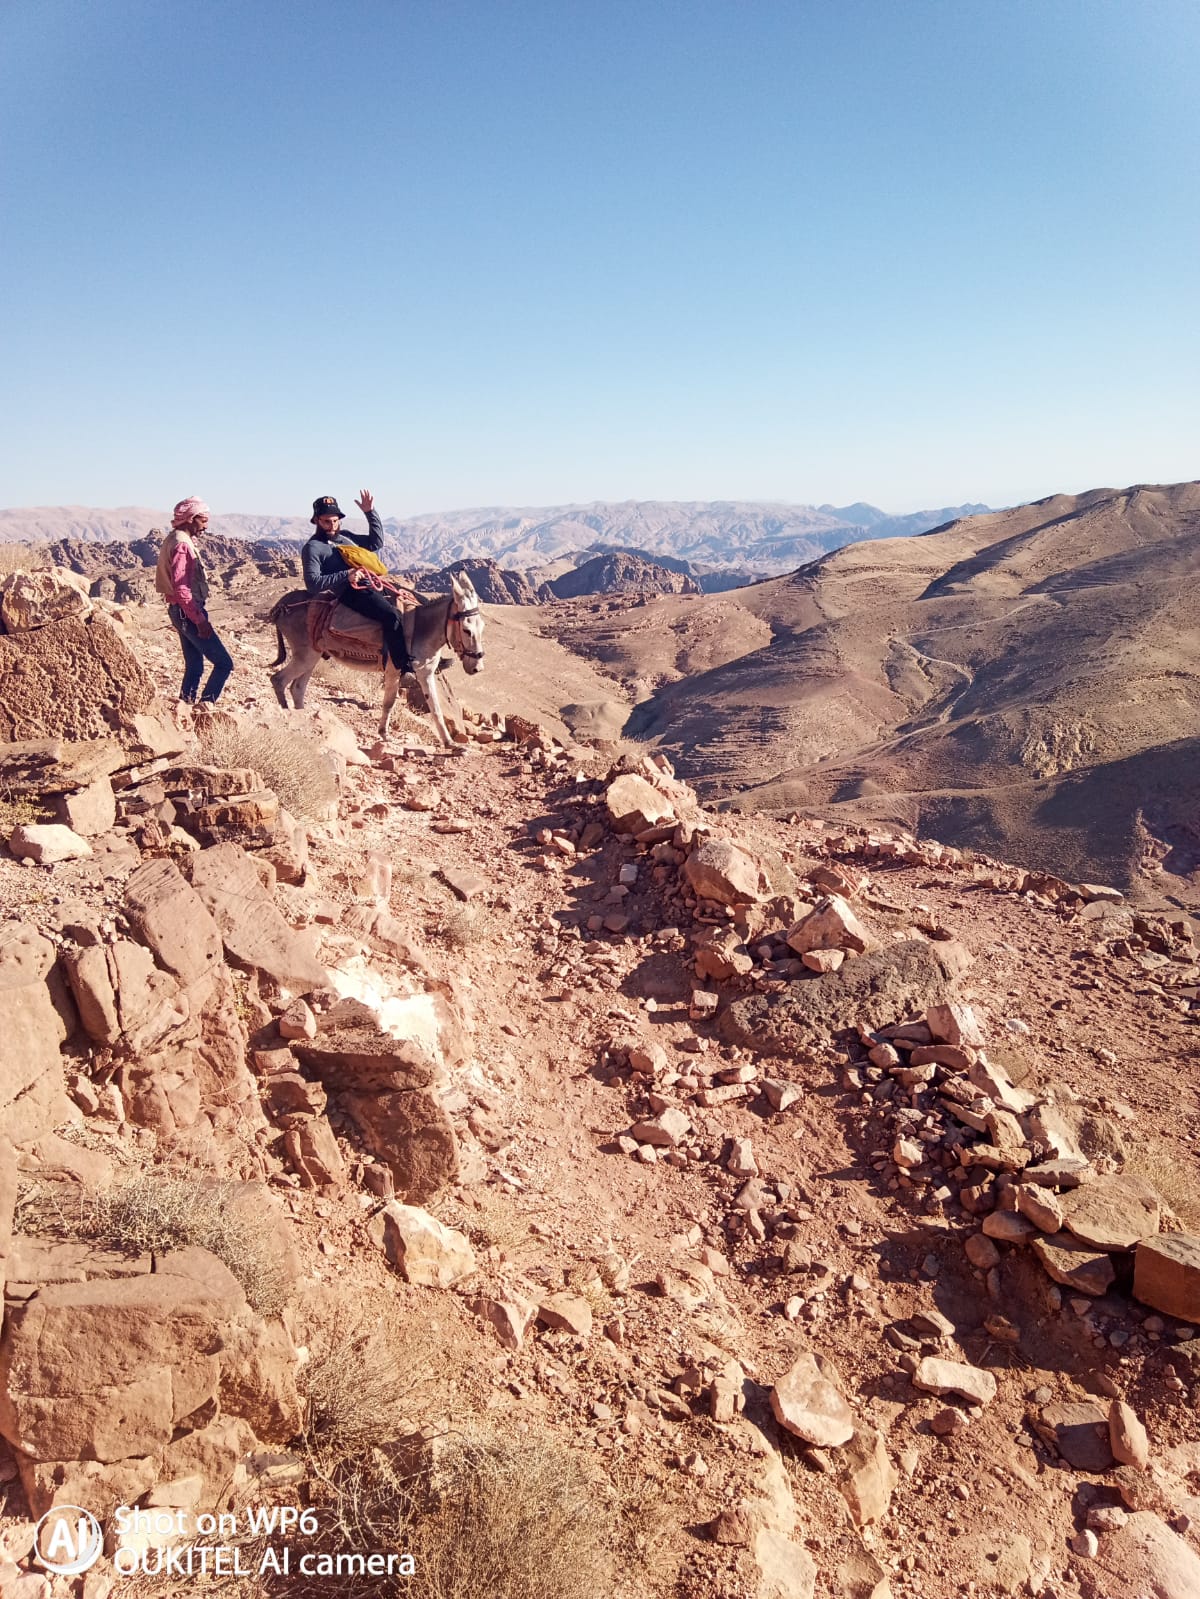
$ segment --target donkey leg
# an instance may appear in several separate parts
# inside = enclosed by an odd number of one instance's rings
[[[400,685],[400,676],[393,663],[389,660],[384,671],[384,693],[379,731],[382,739],[386,739],[388,735],[390,720]]]
[[[285,710],[289,708],[289,703],[286,692],[291,680],[290,664],[279,671],[271,674],[270,681],[278,702]]]
[[[437,657],[430,661],[418,663],[414,666],[415,674],[428,704],[443,746],[452,747],[454,742],[447,726],[442,710],[437,686],[436,673]]]
[[[316,666],[311,666],[294,680],[291,687],[294,707],[298,709],[303,708],[307,689]]]

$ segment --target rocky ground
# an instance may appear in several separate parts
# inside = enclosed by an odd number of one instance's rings
[[[614,1562],[600,1592],[738,1599],[925,1599],[1027,1593],[1050,1599],[1183,1599],[1200,1594],[1200,1082],[1194,1066],[1199,971],[1191,921],[1131,911],[1113,890],[1030,874],[899,835],[707,813],[667,767],[605,745],[563,744],[501,702],[464,724],[462,753],[435,752],[428,722],[406,714],[386,750],[375,741],[376,708],[338,681],[314,684],[308,712],[279,713],[260,665],[243,665],[218,716],[180,727],[134,680],[116,726],[87,726],[86,695],[64,699],[69,726],[35,693],[41,727],[11,726],[0,754],[7,856],[0,857],[3,1092],[15,1213],[0,1369],[4,1378],[0,1595],[112,1591],[112,1553],[74,1586],[31,1565],[32,1520],[55,1502],[216,1507],[279,1490],[313,1497],[311,1353],[338,1336],[344,1307],[377,1304],[404,1335],[415,1372],[403,1429],[428,1443],[472,1429],[563,1445],[581,1465]],[[122,1252],[66,1223],[124,1185],[173,1172],[232,1184],[278,1243],[282,1282],[250,1290],[206,1247]],[[29,627],[4,638],[10,679],[34,639],[42,672],[62,634],[103,637],[98,694],[109,694],[118,647],[167,695],[178,665],[154,608],[94,613],[45,591],[28,599]],[[219,617],[242,663],[263,641],[247,612]],[[279,767],[279,728],[295,734],[307,783]],[[104,1345],[146,1353],[151,1388]]]

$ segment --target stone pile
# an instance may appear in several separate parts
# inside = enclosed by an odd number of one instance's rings
[[[1097,962],[1129,961],[1148,976],[1150,991],[1159,994],[1165,1003],[1192,1014],[1200,1009],[1200,960],[1188,918],[1145,914],[1125,905],[1123,892],[1111,886],[1091,883],[1074,883],[1045,872],[1032,871],[932,841],[859,828],[836,833],[823,832],[811,841],[811,848],[835,861],[847,858],[873,862],[923,866],[968,875],[973,882],[1059,913],[1092,942],[1083,957]]]
[[[844,1068],[843,1086],[858,1094],[878,1149],[869,1163],[888,1187],[921,1194],[932,1208],[962,1209],[980,1224],[964,1245],[972,1265],[987,1274],[993,1295],[1001,1294],[997,1268],[1005,1249],[1027,1246],[1053,1281],[1074,1294],[1101,1297],[1117,1281],[1121,1261],[1132,1256],[1134,1296],[1151,1307],[1186,1321],[1200,1322],[1200,1240],[1181,1233],[1160,1233],[1165,1206],[1148,1182],[1119,1168],[1120,1134],[1108,1118],[1074,1098],[1065,1088],[1039,1090],[1014,1083],[1001,1055],[1032,1085],[1027,1061],[1008,1045],[988,1053],[979,1017],[968,1004],[938,1004],[916,1017],[880,1029],[860,1028],[858,1059]]]
[[[1161,1232],[1163,1203],[1146,1182],[1120,1170],[1124,1147],[1113,1122],[1060,1087],[1033,1089],[1030,1064],[1011,1038],[988,1046],[983,1017],[957,996],[971,956],[940,929],[884,945],[852,903],[871,896],[863,869],[833,860],[812,870],[806,886],[812,897],[770,898],[772,886],[754,858],[732,840],[710,836],[703,821],[680,822],[687,798],[670,792],[671,777],[647,760],[638,773],[612,777],[603,800],[612,826],[656,859],[655,876],[676,872],[699,930],[691,934],[697,978],[733,989],[735,1002],[720,1018],[724,1039],[757,1051],[810,1058],[847,1029],[858,1035],[842,1084],[859,1095],[878,1149],[870,1164],[890,1189],[912,1191],[934,1208],[964,1210],[981,1224],[966,1246],[971,1260],[1000,1292],[997,1270],[1004,1249],[1027,1246],[1057,1285],[1098,1298],[1117,1280],[1120,1262],[1132,1258],[1134,1293],[1144,1304],[1185,1321],[1200,1322],[1200,1238]],[[757,1094],[759,1073],[749,1065],[718,1072],[706,1083],[690,1072],[670,1072],[649,1050],[616,1038],[607,1062],[649,1082],[648,1115],[617,1142],[643,1161],[703,1158],[703,1140],[674,1101],[683,1094],[704,1108]],[[1120,903],[1119,891],[975,861],[941,845],[863,831],[825,840],[829,854],[983,871],[992,886],[1082,911],[1093,922]],[[1135,937],[1192,955],[1190,925],[1137,919]],[[705,988],[693,996],[692,1018],[711,1019],[723,997]],[[785,996],[772,1002],[736,998],[738,990]]]

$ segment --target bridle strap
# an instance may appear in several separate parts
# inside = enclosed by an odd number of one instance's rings
[[[452,608],[447,612],[446,631],[446,643],[463,659],[482,659],[484,652],[480,650],[474,650],[466,648],[466,640],[461,624],[465,619],[480,613],[480,607],[477,605],[456,610]],[[451,626],[458,626],[459,643],[457,646],[451,636]]]

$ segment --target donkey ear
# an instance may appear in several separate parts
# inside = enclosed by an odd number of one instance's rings
[[[461,600],[463,593],[463,587],[459,574],[455,572],[450,573],[451,592],[456,598]]]

